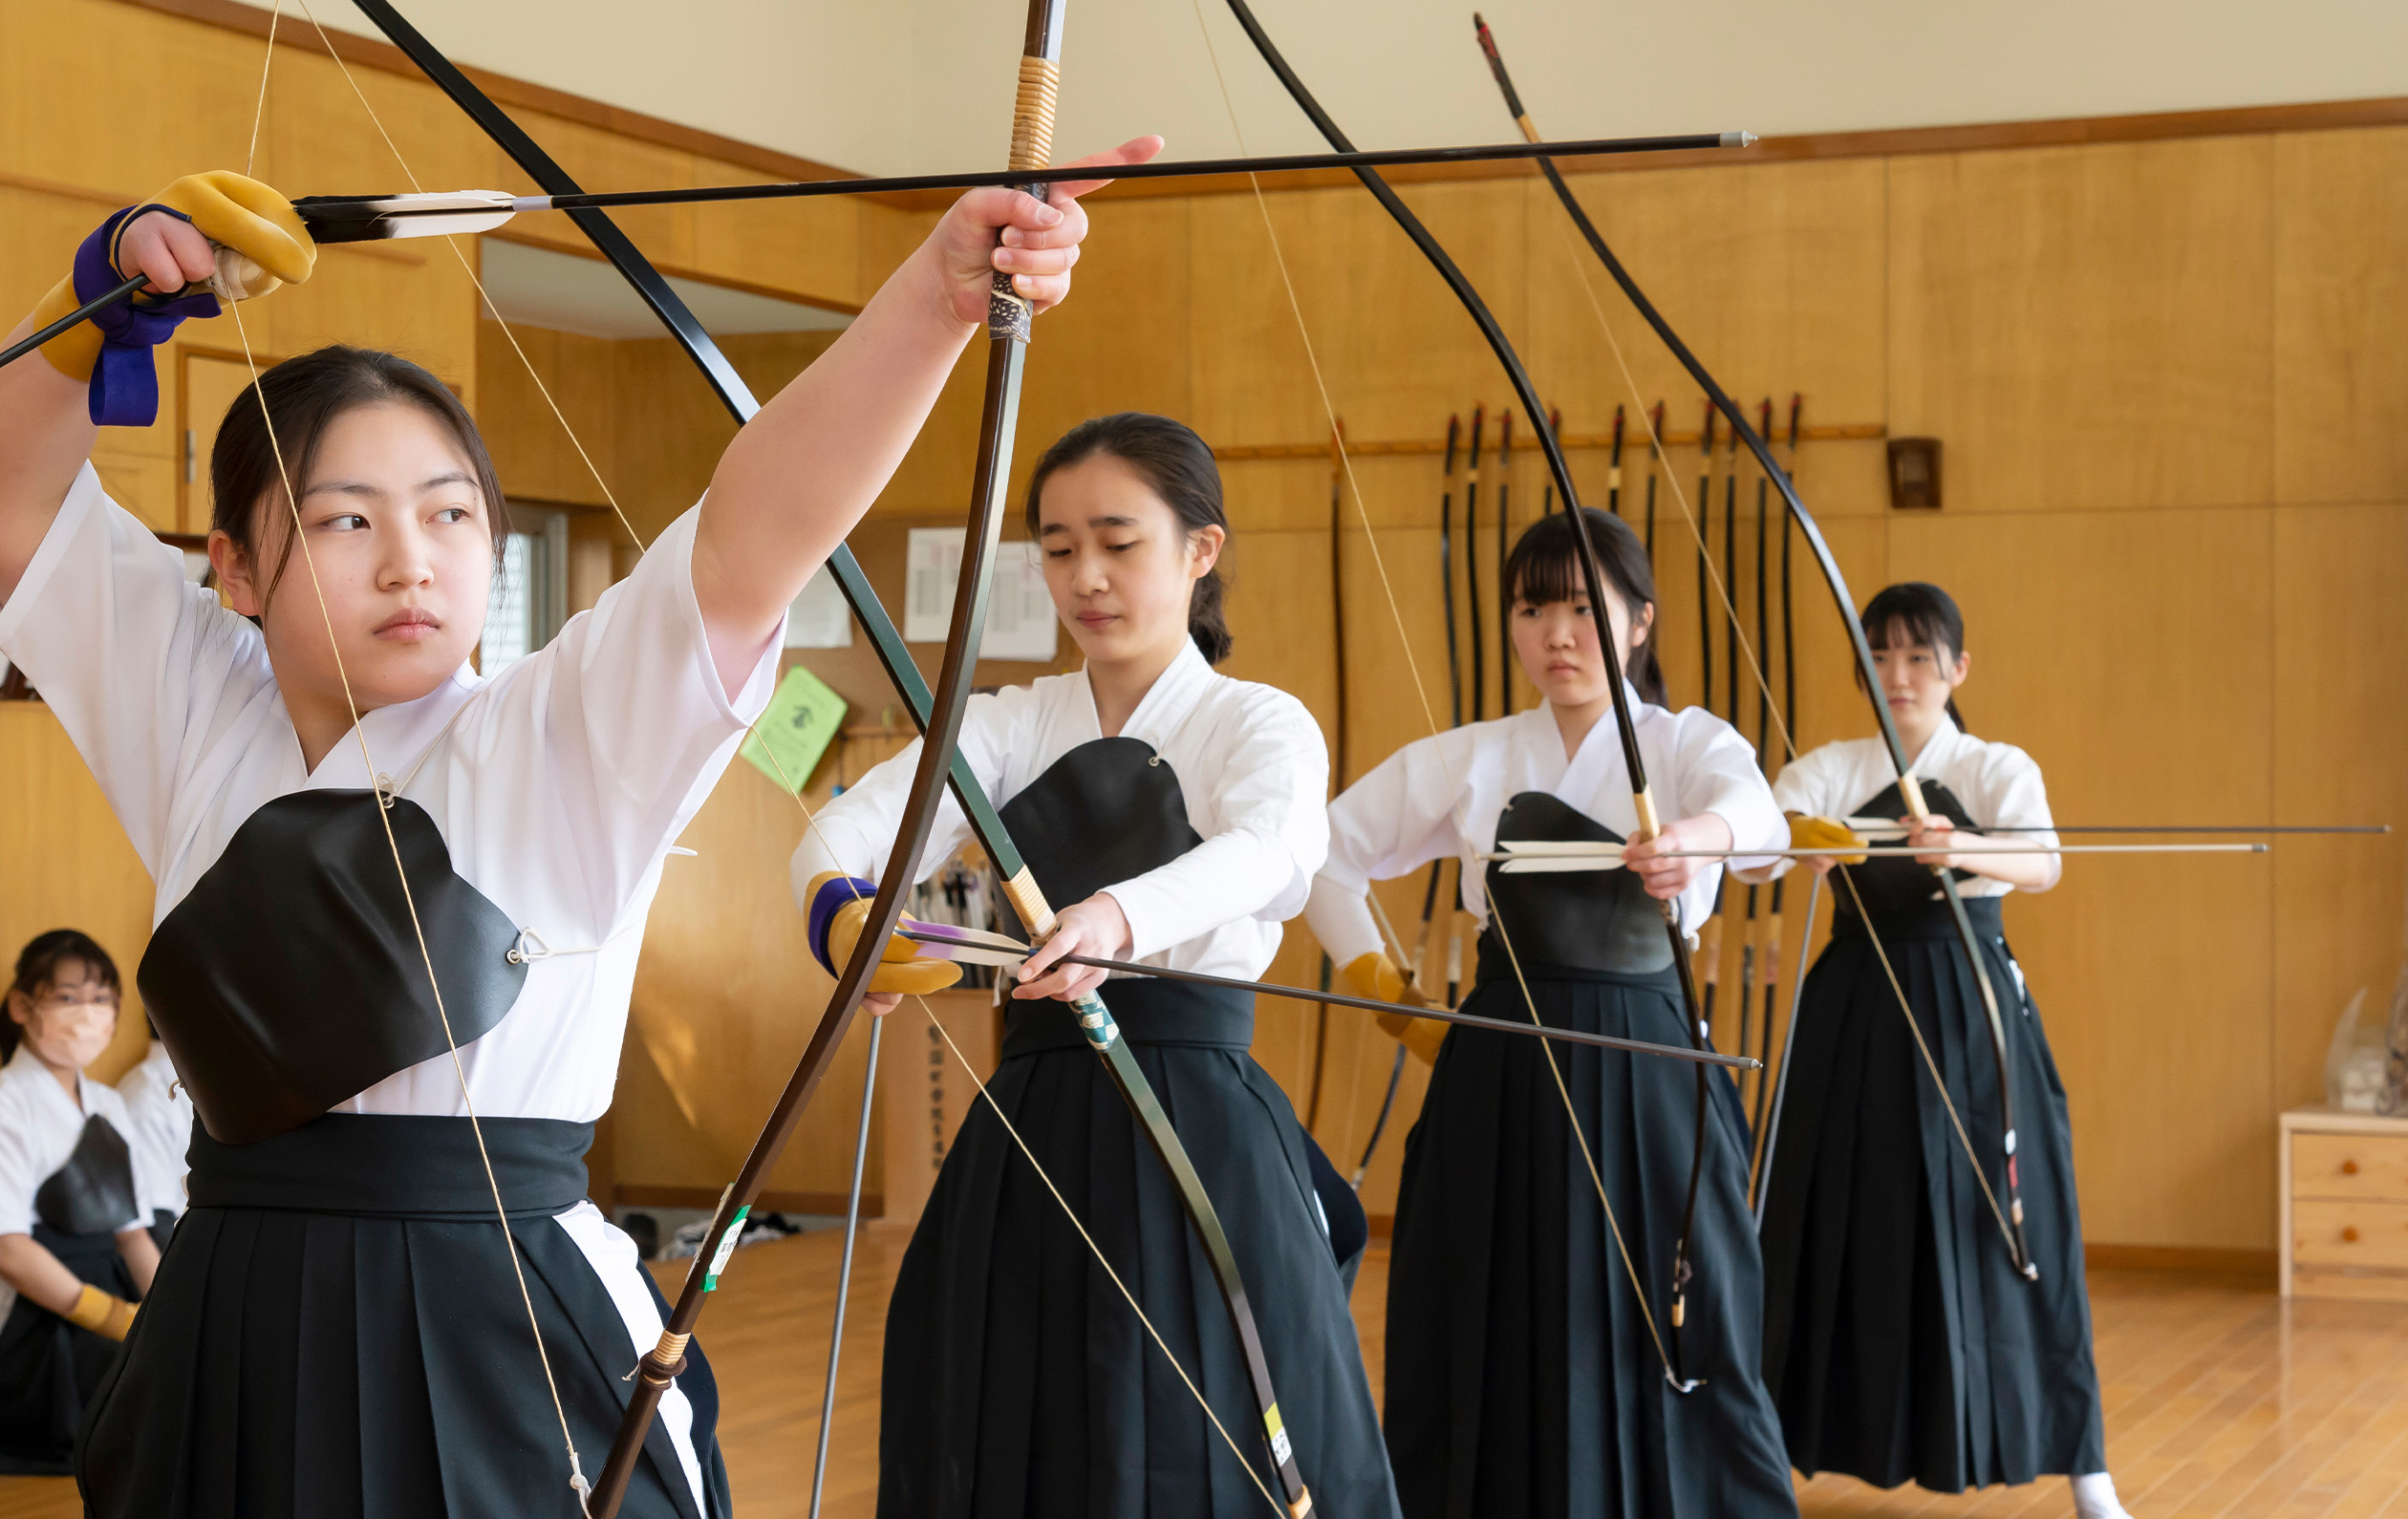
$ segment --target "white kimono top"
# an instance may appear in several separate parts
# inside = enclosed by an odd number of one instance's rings
[[[258,806],[299,790],[370,787],[357,733],[378,771],[436,823],[457,874],[552,952],[532,960],[517,1001],[497,1027],[459,1051],[479,1115],[591,1122],[610,1106],[643,928],[670,846],[702,802],[775,687],[781,634],[731,699],[718,676],[690,572],[698,515],[691,509],[661,534],[632,573],[542,649],[486,679],[466,666],[420,699],[376,710],[308,770],[257,628],[184,579],[183,556],[110,500],[87,465],[0,615],[0,652],[26,672],[81,753],[156,884],[154,925],[183,899]],[[661,1327],[633,1243],[585,1202],[557,1219],[593,1264],[639,1348],[653,1344]],[[461,1084],[447,1055],[392,1075],[336,1108],[346,1112],[465,1116]],[[673,1391],[662,1414],[699,1493],[685,1398]]]
[[[181,1216],[186,1205],[183,1181],[194,1116],[192,1101],[178,1082],[177,1072],[162,1041],[153,1038],[144,1059],[126,1073],[115,1086],[132,1125],[126,1134],[135,1154],[138,1187],[141,1208]]]
[[[1921,780],[1945,784],[1979,826],[2037,828],[2005,835],[2008,841],[2052,845],[2057,843],[2041,770],[2025,751],[2008,743],[1986,741],[1963,733],[1952,720],[1946,719],[1909,764],[1909,771]],[[1773,787],[1774,796],[1783,811],[1844,820],[1897,781],[1897,773],[1884,741],[1877,738],[1831,742],[1789,762]],[[1959,881],[1961,896],[2003,896],[2016,888],[2007,882],[1978,876]],[[2052,885],[2062,863],[2051,857]],[[1782,860],[1780,869],[1795,862]]]
[[[72,1100],[51,1070],[21,1045],[0,1072],[0,1234],[31,1234],[37,1220],[34,1199],[39,1187],[71,1160],[90,1117],[100,1116],[130,1140],[134,1128],[115,1089],[82,1075],[77,1080],[78,1097]],[[0,1322],[12,1311],[17,1294],[13,1288],[0,1281]],[[144,1226],[147,1217],[134,1217],[118,1227],[118,1233]],[[139,1198],[142,1166],[138,1157],[135,1166]]]
[[[1330,803],[1331,845],[1311,924],[1334,962],[1342,965],[1386,947],[1364,898],[1370,882],[1403,876],[1430,861],[1453,855],[1461,864],[1461,908],[1484,930],[1487,922],[1484,853],[1492,853],[1504,805],[1521,792],[1547,793],[1626,839],[1639,824],[1616,724],[1610,714],[1594,724],[1569,760],[1552,710],[1542,705],[1505,717],[1463,726],[1407,744]],[[1730,825],[1734,850],[1779,848],[1787,845],[1787,825],[1747,741],[1723,720],[1697,707],[1675,713],[1643,701],[1625,682],[1640,751],[1664,823],[1711,812]],[[1712,909],[1724,865],[1704,861],[1705,867],[1677,900],[1683,932],[1692,934]],[[1762,862],[1742,856],[1730,863],[1742,868]]]
[[[1281,940],[1281,923],[1299,910],[1327,849],[1325,745],[1319,726],[1300,701],[1277,688],[1218,675],[1188,641],[1120,730],[1151,745],[1177,776],[1190,823],[1203,843],[1176,860],[1109,888],[1132,932],[1130,960],[1229,976],[1257,977],[1268,967]],[[970,698],[958,746],[998,808],[1072,749],[1103,737],[1086,674],[1081,671]],[[877,766],[823,810],[792,859],[797,898],[812,876],[828,868],[874,879],[892,846],[921,748],[916,744]],[[916,878],[932,874],[970,838],[967,822],[949,794],[940,808]]]

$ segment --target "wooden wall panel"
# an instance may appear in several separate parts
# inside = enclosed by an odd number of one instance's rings
[[[1821,424],[1875,422],[1884,417],[1885,168],[1876,160],[1713,170],[1662,171],[1583,176],[1569,182],[1601,232],[1672,325],[1734,397],[1749,407],[1770,394],[1784,419],[1791,393],[1805,393],[1810,419]],[[1541,387],[1574,433],[1606,432],[1616,404],[1628,406],[1632,417],[1661,398],[1671,428],[1689,435],[1700,426],[1702,393],[1620,292],[1542,181],[1526,183],[1532,321],[1528,356]],[[1631,371],[1626,381],[1598,319],[1601,308]],[[1872,510],[1878,503],[1855,498],[1849,504]]]
[[[2399,252],[2408,243],[2408,136],[2395,130],[2290,134],[2274,139],[2275,491],[2282,503],[2408,501],[2408,274]]]
[[[100,1080],[113,1080],[147,1050],[140,998],[133,979],[152,928],[153,888],[149,877],[89,772],[50,710],[37,702],[0,702],[0,773],[11,781],[10,804],[0,807],[0,859],[11,863],[0,875],[0,982],[28,939],[49,930],[70,926],[90,934],[118,964],[124,993],[117,1038],[91,1069]]]
[[[2408,719],[2401,703],[2403,652],[2408,650],[2408,599],[2399,594],[2399,575],[2408,563],[2408,506],[2388,504],[2341,507],[2287,507],[2275,511],[2271,538],[2271,745],[2276,783],[2267,801],[2275,822],[2408,824],[2408,771],[2397,760],[2408,747]],[[2382,1017],[2408,964],[2402,919],[2403,884],[2408,882],[2408,837],[2282,840],[2270,864],[2274,1099],[2283,1107],[2323,1101],[2323,1065],[2335,1022],[2354,991],[2368,989],[2367,1017]]]
[[[2272,370],[2272,139],[2240,138],[1903,158],[1891,160],[1890,424],[1893,435],[1943,438],[1946,509],[1957,512],[2259,503],[2271,495],[2268,380]]]
[[[482,430],[505,491],[515,499],[602,507],[609,502],[594,470],[616,490],[621,470],[618,462],[617,343],[537,328],[503,326],[487,317],[478,323],[477,366]],[[575,436],[565,430],[551,409],[556,403]],[[580,441],[593,467],[578,455]]]

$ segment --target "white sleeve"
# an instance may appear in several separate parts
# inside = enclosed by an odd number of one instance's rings
[[[1457,853],[1462,842],[1454,812],[1453,776],[1468,773],[1474,730],[1458,729],[1409,743],[1384,760],[1329,804],[1329,853],[1321,874],[1342,888],[1365,892],[1372,881],[1397,878],[1430,861]],[[1455,741],[1462,750],[1451,766],[1443,763],[1439,744]]]
[[[905,749],[875,766],[818,812],[789,862],[790,884],[799,910],[810,910],[803,891],[814,875],[832,869],[875,882],[880,878],[890,856],[924,745],[916,739]],[[1024,688],[1012,688],[970,697],[957,747],[992,802],[999,787],[1002,757],[1011,751],[1013,732],[1032,709],[1033,695]],[[930,839],[917,863],[914,880],[923,880],[969,839],[968,822],[948,784],[933,824]]]
[[[1301,909],[1314,874],[1328,853],[1329,828],[1324,800],[1328,780],[1328,755],[1319,727],[1299,701],[1280,694],[1247,715],[1233,748],[1213,781],[1211,812],[1215,830],[1201,845],[1161,866],[1107,888],[1128,920],[1131,937],[1130,959],[1142,959],[1246,916],[1280,923]]]
[[[249,621],[221,607],[213,593],[185,581],[183,556],[108,498],[89,463],[78,475],[15,589],[0,611],[0,652],[22,671],[74,741],[150,873],[161,873],[172,803],[181,781],[252,703],[274,699],[273,679],[260,633]]]
[[[33,1166],[29,1134],[24,1130],[25,1116],[13,1103],[0,1110],[0,1235],[16,1233],[31,1234],[35,1223],[34,1195],[44,1178],[32,1174]]]
[[[2026,751],[2008,743],[1989,743],[1986,747],[1980,773],[1984,820],[1995,828],[2025,828],[2036,830],[2007,835],[2015,842],[2054,847],[2058,843],[2041,769]],[[2063,857],[2052,855],[2050,887],[2062,877]]]
[[[1847,771],[1838,743],[1826,744],[1791,760],[1773,783],[1772,792],[1777,807],[1785,813],[1838,818],[1853,801],[1837,796]]]
[[[1337,966],[1387,948],[1365,898],[1371,882],[1405,875],[1423,864],[1457,852],[1462,839],[1453,815],[1451,775],[1436,745],[1470,730],[1456,730],[1408,744],[1381,762],[1329,805],[1329,858],[1315,880],[1305,909],[1308,925]]]
[[[1680,818],[1711,814],[1722,819],[1731,830],[1735,856],[1729,862],[1732,868],[1749,868],[1771,862],[1761,857],[1749,857],[1746,851],[1781,849],[1787,845],[1789,829],[1782,809],[1759,768],[1753,749],[1740,734],[1719,719],[1701,714],[1682,723],[1680,760],[1675,780],[1675,812]]]
[[[1715,868],[1701,871],[1679,900],[1684,932],[1711,914],[1724,869],[1754,868],[1777,863],[1779,856],[1751,855],[1745,851],[1781,849],[1788,845],[1788,824],[1747,740],[1727,723],[1698,709],[1686,710],[1677,737],[1679,747],[1670,801],[1675,819],[1711,814],[1723,820],[1731,831],[1734,855]]]
[[[1369,907],[1365,888],[1343,887],[1324,869],[1314,881],[1304,910],[1307,923],[1335,966],[1344,968],[1366,953],[1388,952]]]
[[[736,693],[722,688],[693,584],[691,561],[699,508],[686,512],[659,535],[628,578],[606,590],[594,608],[573,617],[546,648],[503,671],[466,743],[500,748],[530,731],[540,734],[546,781],[581,828],[581,862],[590,889],[610,917],[633,900],[641,883],[706,798],[750,723],[766,705],[776,683],[783,635],[773,635]]]

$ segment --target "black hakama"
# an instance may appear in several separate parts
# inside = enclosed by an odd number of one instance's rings
[[[76,1427],[117,1351],[117,1346],[19,1294],[0,1330],[0,1475],[61,1475],[69,1473]],[[113,1230],[68,1235],[38,1223],[31,1235],[81,1281],[129,1301],[138,1296],[133,1278],[118,1251]]]
[[[1258,1519],[1276,1484],[1241,1354],[1205,1252],[1165,1167],[1062,1002],[1011,1002],[1001,1062],[988,1088],[1245,1456],[1243,1468],[985,1102],[976,1104],[957,1134],[902,1263],[884,1341],[880,1519],[1129,1519],[1171,1515]],[[1283,1093],[1251,1057],[1252,998],[1179,981],[1109,980],[1101,993],[1198,1169],[1241,1269],[1288,1434],[1319,1516],[1389,1519],[1398,1509],[1344,1284],[1366,1238],[1359,1205],[1315,1151]]]
[[[1804,984],[1765,1208],[1765,1376],[1781,1410],[1791,1462],[1803,1471],[1840,1470],[1885,1488],[1908,1481],[1940,1492],[2105,1470],[2099,1390],[2093,1359],[2067,1102],[2044,1032],[2002,933],[1999,898],[1966,899],[2007,1030],[2027,1237],[2040,1278],[2025,1281],[1920,1055],[1860,918],[1846,909]],[[1997,1063],[1983,1004],[1945,902],[1880,911],[1875,925],[2001,1209],[2006,1206]]]
[[[1696,1068],[1686,1062],[1564,1044],[1551,1046],[1621,1227],[1618,1245],[1538,1039],[1457,1028],[1447,1037],[1407,1148],[1394,1235],[1387,1325],[1387,1440],[1409,1519],[1623,1515],[1660,1519],[1795,1513],[1775,1412],[1756,1376],[1761,1284],[1755,1238],[1746,1201],[1748,1139],[1735,1090],[1719,1071],[1709,1073],[1709,1107],[1682,1350],[1687,1374],[1704,1382],[1685,1395],[1669,1384],[1656,1337],[1669,1337],[1670,1272],[1694,1152]],[[1524,961],[1521,970],[1540,1019],[1549,1025],[1686,1046],[1674,972],[1611,972]],[[1478,978],[1463,1011],[1524,1022],[1531,1015],[1494,934],[1482,937]],[[1623,1247],[1645,1282],[1645,1307],[1633,1290]]]
[[[195,1125],[189,1203],[123,1350],[95,1401],[76,1463],[88,1513],[100,1519],[230,1519],[577,1518],[560,1429],[468,1121],[442,1117],[331,1114],[253,1145],[222,1145]],[[632,1384],[625,1379],[639,1352],[593,1267],[553,1218],[582,1198],[591,1124],[500,1117],[482,1124],[557,1387],[588,1478],[596,1478]],[[622,1514],[707,1519],[726,1511],[725,1477],[713,1431],[718,1395],[698,1346],[677,1383],[695,1406],[694,1440],[713,1514],[700,1516],[667,1432],[654,1422]]]

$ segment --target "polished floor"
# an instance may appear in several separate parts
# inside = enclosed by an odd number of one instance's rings
[[[2255,1519],[2354,1519],[2408,1514],[2408,1306],[2342,1302],[2281,1302],[2263,1284],[2144,1272],[2097,1272],[2091,1276],[2111,1458],[2125,1503],[2139,1519],[2232,1515]],[[839,1238],[831,1231],[749,1248],[733,1263],[703,1329],[723,1387],[722,1431],[741,1513],[747,1519],[780,1519],[806,1514]],[[870,1519],[874,1508],[877,1376],[886,1297],[905,1242],[902,1230],[872,1226],[862,1240],[835,1414],[826,1513],[832,1519]],[[1806,1516],[2067,1516],[2073,1509],[2062,1480],[1955,1496],[1873,1489],[1845,1479],[1821,1478],[1800,1488]],[[66,1519],[77,1511],[72,1484],[63,1479],[0,1479],[0,1519]],[[1377,1324],[1386,1285],[1386,1255],[1374,1251],[1354,1295],[1375,1388],[1380,1379]]]

